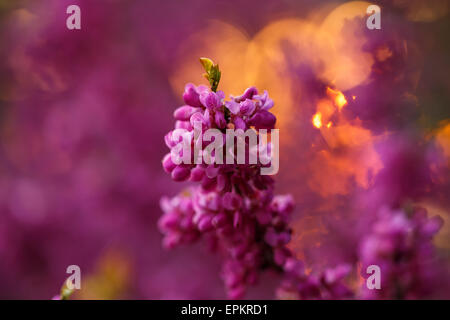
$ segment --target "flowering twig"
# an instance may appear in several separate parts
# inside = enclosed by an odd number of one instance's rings
[[[283,292],[294,289],[300,298],[342,297],[348,293],[339,282],[348,271],[341,269],[336,276],[315,278],[306,275],[302,266],[288,247],[292,232],[289,226],[289,218],[293,208],[293,199],[291,195],[273,196],[274,182],[272,178],[260,173],[261,163],[253,164],[211,164],[175,163],[172,159],[173,154],[178,152],[179,136],[175,131],[183,130],[183,138],[188,150],[193,151],[199,146],[204,152],[209,144],[203,141],[199,144],[195,137],[194,124],[200,123],[201,134],[209,129],[219,129],[232,128],[244,130],[253,130],[258,134],[263,129],[274,129],[276,117],[269,110],[274,106],[266,91],[260,95],[255,87],[247,88],[242,95],[225,100],[225,94],[221,91],[216,91],[220,80],[221,73],[217,64],[206,58],[200,58],[201,62],[206,71],[205,77],[210,81],[211,88],[187,84],[183,97],[186,104],[174,111],[176,121],[175,130],[168,133],[165,138],[166,144],[172,151],[163,158],[163,168],[176,181],[200,182],[200,186],[194,186],[171,199],[165,197],[160,201],[164,214],[159,221],[160,230],[165,234],[163,243],[166,248],[172,248],[183,243],[190,243],[204,237],[208,239],[213,247],[223,255],[222,275],[229,297],[234,299],[243,297],[248,286],[256,283],[261,273],[266,270],[272,270],[285,276],[284,288]]]

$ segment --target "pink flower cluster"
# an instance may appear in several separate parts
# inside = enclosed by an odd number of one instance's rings
[[[369,276],[365,271],[368,265],[376,265],[380,267],[382,273],[380,290],[368,290],[364,284],[361,294],[362,298],[393,299],[417,299],[426,297],[433,292],[441,280],[437,279],[437,268],[432,240],[435,234],[439,231],[443,224],[443,219],[437,216],[432,218],[427,217],[427,211],[422,208],[413,208],[409,214],[403,210],[396,210],[382,209],[379,213],[377,219],[372,227],[372,232],[362,242],[360,248],[360,258],[362,265],[362,275],[365,279]]]
[[[291,238],[291,230],[289,226],[289,218],[294,206],[292,196],[273,196],[273,179],[259,174],[259,165],[234,164],[210,165],[173,164],[170,153],[163,158],[163,167],[175,181],[185,181],[200,182],[200,185],[191,187],[172,199],[164,198],[160,202],[164,213],[159,222],[159,227],[165,236],[163,242],[165,247],[172,248],[180,244],[192,243],[202,237],[207,238],[211,247],[223,256],[222,276],[229,298],[238,299],[243,297],[248,286],[255,284],[263,271],[270,270],[277,272],[286,277],[284,287],[295,288],[297,294],[304,298],[341,297],[348,292],[330,289],[333,294],[327,295],[317,294],[317,290],[321,292],[324,286],[340,288],[340,281],[345,273],[335,276],[329,276],[319,281],[305,274],[302,265],[287,246]],[[276,117],[268,111],[274,105],[267,93],[260,95],[255,87],[249,87],[241,96],[231,97],[231,101],[224,101],[225,95],[222,91],[214,92],[204,86],[187,84],[183,97],[186,104],[175,111],[174,116],[176,120],[175,129],[180,128],[186,129],[191,138],[191,147],[195,144],[193,132],[194,122],[202,122],[202,130],[210,128],[236,128],[244,130],[251,128],[255,130],[274,128]],[[168,147],[172,148],[179,142],[172,138],[173,130],[166,135],[165,140]]]
[[[273,196],[272,190],[255,190],[251,197],[242,195],[232,192],[203,191],[200,187],[193,187],[171,199],[163,198],[161,202],[164,213],[159,222],[160,229],[165,234],[164,244],[168,249],[180,244],[191,243],[203,235],[207,238],[212,248],[222,254],[224,261],[222,271],[222,277],[225,283],[229,297],[233,299],[241,298],[244,294],[247,286],[256,283],[262,271],[268,269],[279,271],[283,268],[287,260],[293,259],[291,252],[286,246],[289,241],[291,232],[288,226],[288,220],[293,207],[293,199],[289,196]]]
[[[222,91],[214,92],[202,85],[197,87],[187,83],[183,97],[186,104],[175,110],[174,117],[176,119],[175,130],[180,129],[188,130],[183,133],[191,145],[192,160],[190,164],[184,163],[177,165],[172,161],[171,152],[163,158],[163,169],[170,174],[175,181],[200,181],[204,190],[212,190],[218,187],[222,190],[230,190],[232,185],[243,192],[250,193],[252,189],[248,182],[255,184],[259,189],[264,189],[266,185],[271,183],[271,179],[260,175],[255,172],[260,169],[261,164],[257,165],[240,165],[237,173],[235,165],[222,165],[212,164],[208,166],[204,164],[194,164],[194,146],[199,143],[194,134],[194,123],[202,123],[202,133],[209,129],[218,129],[225,133],[223,141],[226,141],[225,132],[227,128],[247,130],[251,127],[255,130],[266,129],[273,129],[276,121],[275,116],[268,111],[273,105],[273,101],[268,96],[267,92],[259,96],[257,89],[253,87],[247,89],[242,96],[232,97],[231,101],[224,101],[225,95]],[[171,150],[181,142],[182,137],[174,137],[174,130],[168,133],[165,137],[166,144]],[[212,142],[202,141],[200,148],[203,150]],[[235,150],[231,151],[235,156]]]

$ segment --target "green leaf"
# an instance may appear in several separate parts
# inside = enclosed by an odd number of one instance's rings
[[[208,58],[202,57],[201,59],[200,57],[200,62],[204,68],[207,73],[209,73],[214,65],[213,61],[212,60]]]
[[[202,57],[201,59],[200,57],[200,62],[204,68],[206,72],[204,75],[207,80],[209,81],[211,88],[211,90],[215,92],[217,89],[218,85],[220,81],[221,75],[218,64],[215,64],[211,59]]]
[[[68,288],[67,284],[67,280],[66,280],[63,285],[60,291],[61,300],[68,300],[75,290]]]

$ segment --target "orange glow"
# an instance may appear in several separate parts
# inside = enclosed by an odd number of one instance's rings
[[[362,275],[362,266],[361,262],[358,262],[357,265],[356,270],[357,282],[358,286],[360,286],[364,285],[365,281],[364,277]]]
[[[203,76],[201,66],[198,62],[198,58],[203,56],[212,58],[219,65],[222,72],[219,89],[231,94],[232,93],[236,95],[243,91],[253,83],[247,81],[244,76],[252,72],[242,69],[246,65],[245,61],[249,43],[249,39],[245,33],[237,27],[217,20],[211,20],[207,27],[197,32],[190,35],[180,46],[174,67],[175,72],[170,78],[171,84],[178,98],[183,91],[186,83],[191,82],[197,85],[202,84],[209,85]]]
[[[325,130],[321,131],[323,137],[327,145],[327,149],[322,150],[316,154],[310,164],[309,173],[308,186],[322,196],[327,197],[333,195],[345,195],[349,193],[354,184],[366,189],[373,183],[373,177],[383,168],[383,164],[380,159],[378,154],[374,147],[374,141],[380,136],[375,136],[367,129],[360,127],[357,123],[351,124],[350,123],[344,124],[336,123],[331,131]],[[353,159],[360,159],[356,164]]]
[[[327,127],[328,128],[330,128],[332,126],[332,122],[328,122]]]
[[[450,123],[447,123],[449,124],[445,124],[442,128],[440,128],[436,135],[436,141],[438,145],[443,151],[446,157],[450,159]]]
[[[133,270],[133,266],[129,256],[121,250],[116,248],[117,249],[109,249],[103,253],[97,262],[97,265],[95,271],[87,276],[81,285],[88,290],[81,290],[75,293],[79,299],[118,299],[123,298],[122,292],[126,292],[130,283],[130,276]]]
[[[343,93],[337,90],[334,90],[328,87],[327,88],[327,94],[330,98],[334,100],[335,103],[339,110],[341,110],[347,103],[347,101]]]
[[[370,75],[374,61],[372,54],[364,50],[366,39],[361,36],[353,36],[360,32],[362,24],[366,19],[366,10],[372,3],[365,1],[349,1],[334,8],[325,18],[321,23],[318,35],[318,40],[321,46],[318,52],[323,59],[323,67],[321,77],[325,80],[341,90],[347,90],[355,87],[365,81]]]
[[[322,126],[322,114],[319,112],[318,112],[313,116],[312,121],[313,125],[317,128],[320,129]]]
[[[392,57],[393,53],[392,52],[387,45],[383,45],[382,47],[378,48],[376,52],[376,56],[377,60],[382,62]]]
[[[248,33],[244,28],[213,19],[201,30],[191,35],[182,42],[174,60],[174,71],[169,80],[177,97],[184,91],[184,83],[207,84],[201,75],[201,67],[198,62],[198,57],[203,56],[211,57],[223,70],[219,88],[228,94],[236,95],[253,85],[260,90],[268,90],[276,105],[277,127],[284,128],[295,125],[295,118],[292,114],[298,112],[296,101],[303,101],[309,94],[306,82],[294,80],[287,74],[292,66],[306,63],[317,77],[343,91],[353,88],[367,79],[371,73],[374,60],[373,55],[364,50],[365,38],[352,36],[360,30],[360,23],[358,19],[365,19],[367,7],[372,3],[364,1],[352,1],[342,5],[329,4],[313,12],[306,18],[285,18],[278,20],[274,19],[253,35]],[[328,97],[333,112],[326,112],[318,108],[322,114],[321,121],[325,128],[333,114],[347,104],[346,98],[342,93],[333,98]],[[287,144],[294,141],[290,134],[283,139]],[[338,126],[338,121],[333,121],[333,127]],[[290,47],[290,53],[286,53],[286,46]]]

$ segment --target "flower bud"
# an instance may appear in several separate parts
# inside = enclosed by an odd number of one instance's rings
[[[184,181],[189,178],[190,174],[190,170],[188,168],[181,166],[177,166],[176,169],[175,167],[171,173],[172,179],[175,181]]]
[[[166,171],[164,172],[170,173],[176,168],[176,164],[173,163],[171,158],[171,154],[170,153],[165,155],[162,161],[163,169]]]
[[[199,97],[199,95],[194,85],[189,83],[185,86],[185,90],[183,96],[185,103],[193,107],[201,107],[201,103]]]
[[[192,114],[196,112],[197,109],[191,106],[185,105],[178,108],[174,111],[174,118],[177,120],[185,121],[189,121]]]

